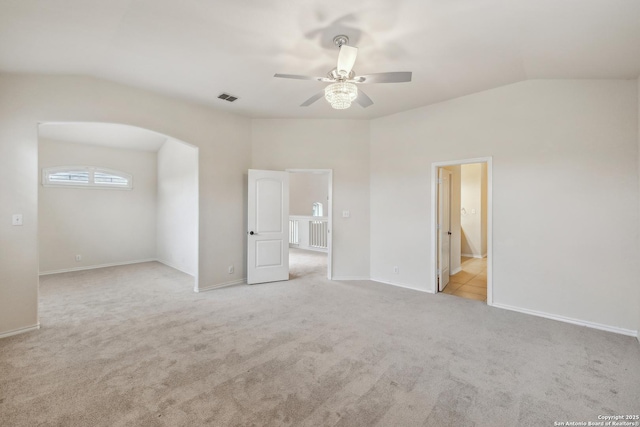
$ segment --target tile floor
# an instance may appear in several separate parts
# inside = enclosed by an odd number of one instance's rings
[[[487,292],[486,258],[479,258],[461,257],[461,263],[462,271],[450,276],[450,280],[448,284],[442,292],[453,295],[486,302]]]

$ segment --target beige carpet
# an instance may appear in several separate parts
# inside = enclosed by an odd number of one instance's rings
[[[283,426],[553,426],[555,421],[597,421],[598,415],[640,414],[640,346],[636,339],[487,307],[484,303],[443,294],[431,295],[371,282],[330,282],[323,278],[325,269],[292,262],[293,281],[248,286],[234,286],[200,294],[192,293],[192,278],[160,264],[150,263],[41,277],[40,298],[42,330],[0,340],[0,426]]]
[[[290,274],[289,276],[290,280],[296,279],[317,277],[318,278],[322,278],[327,277],[327,253],[308,250],[303,250],[295,248],[289,248],[290,258]]]

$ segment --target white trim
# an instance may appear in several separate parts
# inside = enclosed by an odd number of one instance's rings
[[[247,283],[246,277],[242,279],[240,279],[223,283],[211,285],[201,288],[195,288],[194,291],[199,293],[217,289],[229,286],[236,285],[242,285]]]
[[[194,292],[198,292],[200,276],[200,225],[200,200],[202,196],[200,192],[200,181],[201,177],[200,172],[200,156],[199,147],[185,142],[181,140],[176,139],[174,140],[196,150],[196,180],[195,178],[196,192],[197,196],[195,202],[195,263],[194,288]]]
[[[437,209],[438,205],[437,196],[438,174],[438,168],[446,166],[479,163],[487,163],[487,267],[487,305],[493,306],[493,246],[492,231],[493,227],[492,222],[493,211],[492,202],[492,156],[484,157],[459,160],[437,162],[431,163],[431,219],[430,223],[431,237],[431,268],[432,274],[430,278],[430,293],[436,293],[437,283],[437,235],[436,231],[437,223]]]
[[[161,259],[154,260],[164,265],[179,271],[190,276],[195,278],[195,275],[186,271],[182,268],[172,264],[172,263],[165,261]]]
[[[160,262],[154,258],[147,259],[130,261],[129,261],[96,265],[89,266],[77,267],[67,269],[53,270],[43,272],[39,272],[39,276],[71,272],[78,271],[89,270],[102,268],[135,264],[149,262]]]
[[[298,244],[294,244],[293,248],[303,250],[315,252],[318,252],[328,254],[328,248],[317,248],[309,246],[308,247],[300,248]],[[292,247],[290,243],[290,248]]]
[[[0,334],[0,339],[25,333],[40,329],[40,325],[38,322],[36,325],[20,328],[5,332],[1,333]]]
[[[638,337],[638,331],[629,329],[616,327],[597,323],[549,313],[528,309],[498,303],[494,303],[493,307],[540,317],[562,322],[586,327],[590,328],[634,337]]]
[[[372,278],[369,280],[376,282],[378,282],[384,284],[403,288],[426,293],[435,294],[432,290],[416,288],[416,287],[409,285],[395,282],[391,282],[386,280]]]
[[[328,195],[326,215],[328,219],[327,224],[327,250],[326,252],[328,256],[327,261],[327,278],[330,280],[336,280],[333,276],[333,252],[332,248],[333,240],[332,236],[333,234],[333,169],[307,169],[291,168],[289,169],[285,169],[286,172],[293,173],[305,173],[328,174]]]
[[[461,256],[466,257],[473,258],[482,259],[486,257],[488,257],[487,256],[486,252],[484,255],[471,254],[467,254],[461,253]]]
[[[71,184],[42,184],[43,187],[50,188],[70,188],[74,189],[95,190],[102,190],[100,189],[123,191],[132,191],[134,188],[124,187],[111,187],[103,185]]]
[[[370,277],[366,276],[334,276],[332,280],[339,281],[366,281],[371,280]]]

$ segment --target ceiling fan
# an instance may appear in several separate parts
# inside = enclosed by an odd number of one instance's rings
[[[349,39],[344,35],[338,35],[332,40],[339,49],[339,53],[336,67],[328,73],[326,77],[317,77],[288,74],[275,74],[274,77],[304,80],[313,80],[330,83],[324,90],[316,94],[300,105],[306,107],[312,104],[324,96],[334,109],[345,109],[350,107],[353,101],[365,109],[374,103],[363,91],[357,89],[356,84],[373,83],[394,83],[411,82],[412,72],[392,72],[380,73],[358,76],[353,69],[359,49],[348,45]]]

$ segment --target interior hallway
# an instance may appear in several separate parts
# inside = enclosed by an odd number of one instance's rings
[[[461,265],[462,271],[450,276],[450,280],[448,284],[442,292],[461,297],[486,302],[487,296],[487,258],[475,258],[462,256],[461,259]]]

